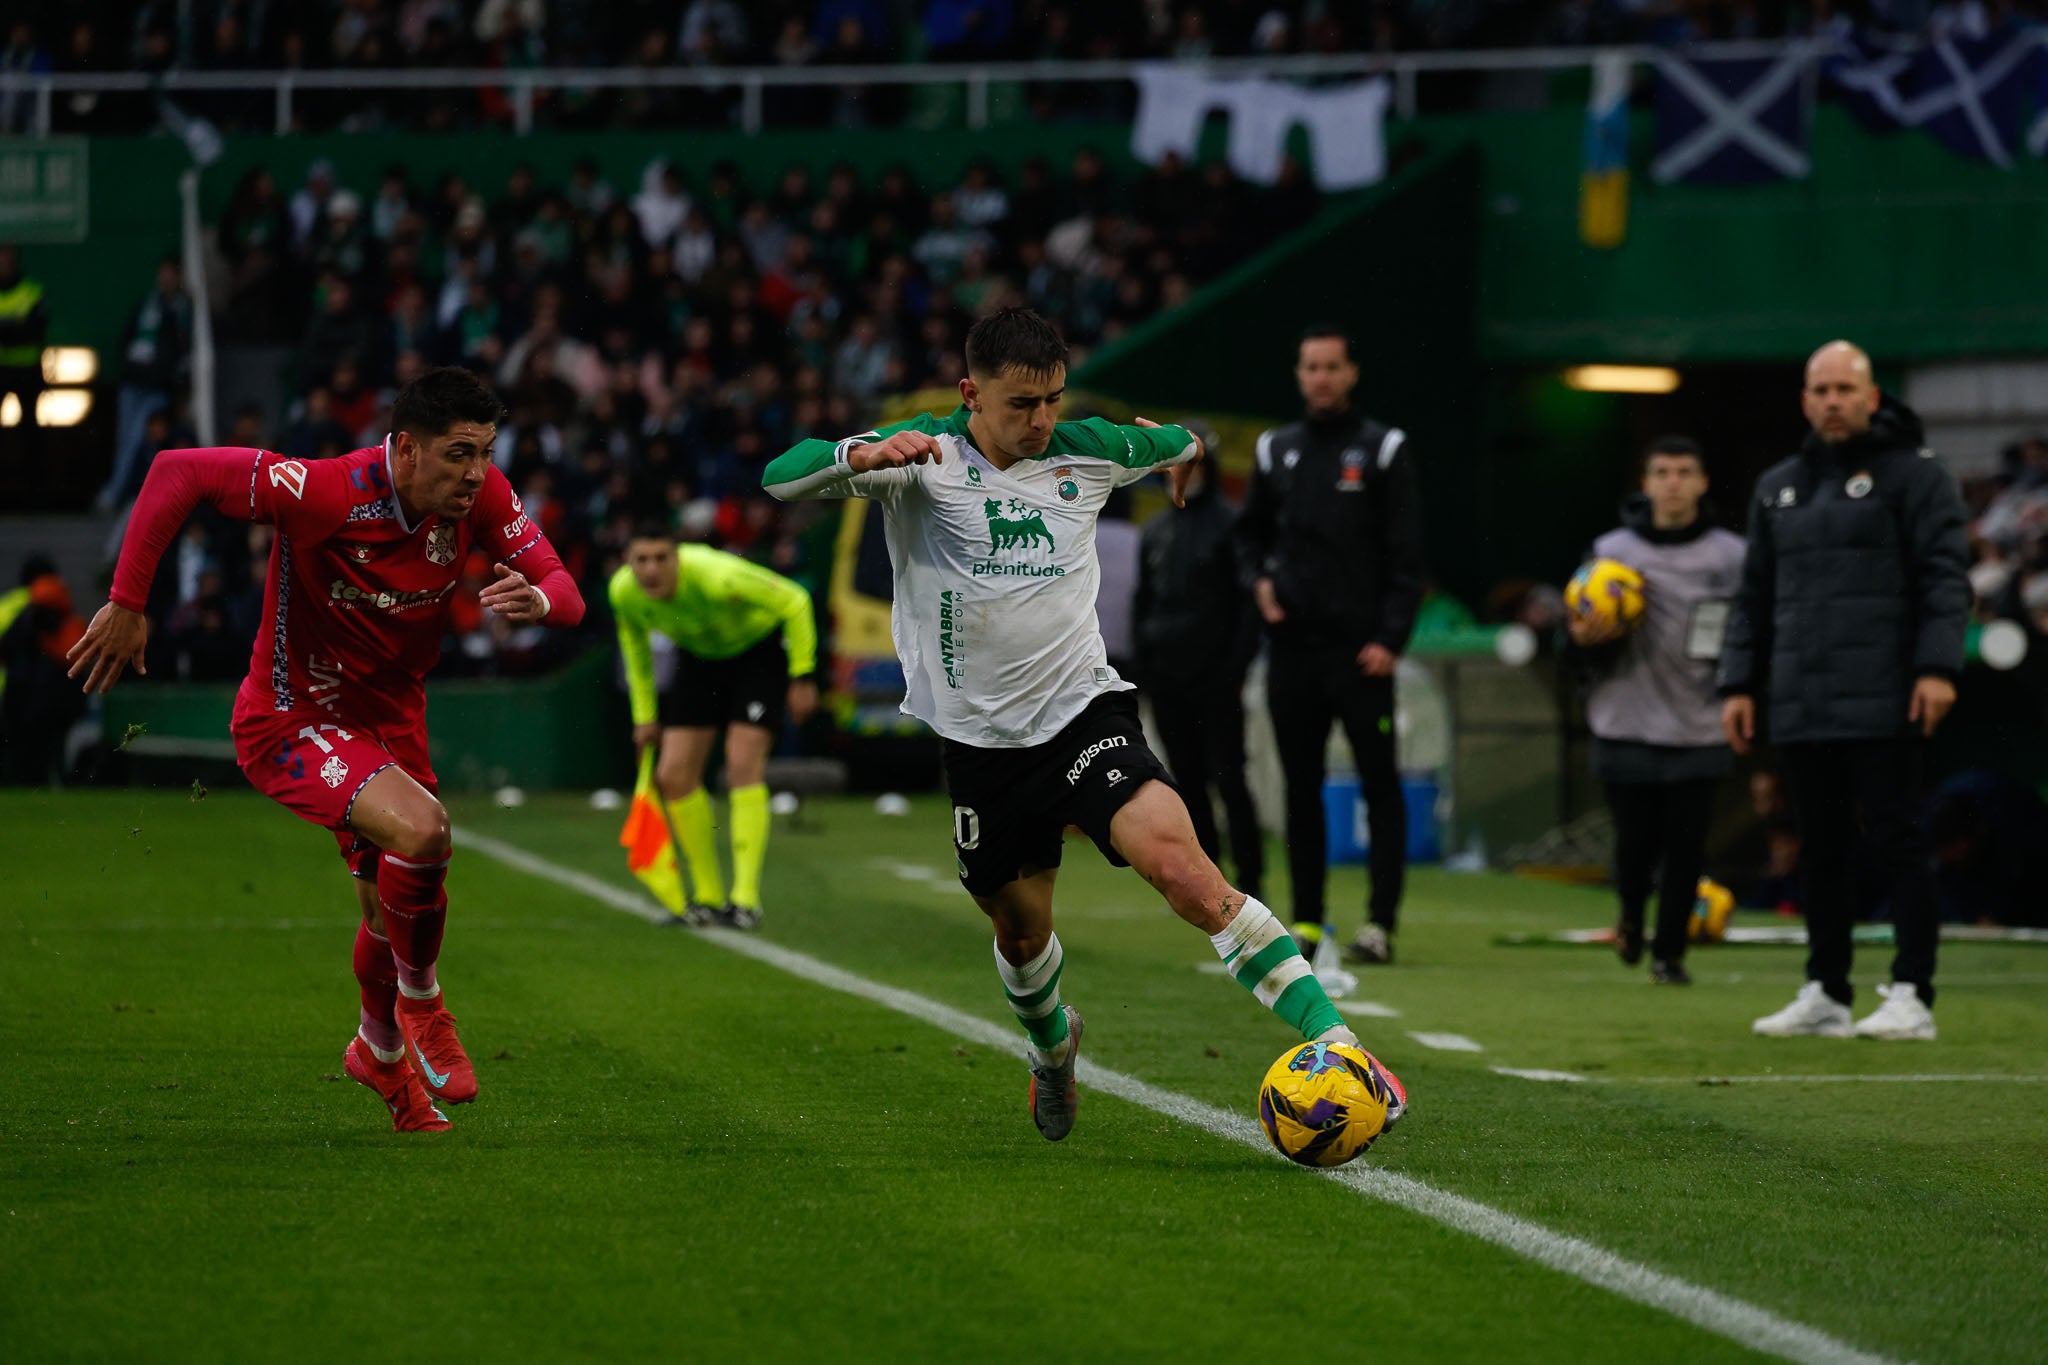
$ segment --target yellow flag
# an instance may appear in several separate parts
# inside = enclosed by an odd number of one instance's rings
[[[654,750],[650,747],[643,750],[636,787],[618,842],[627,850],[629,869],[646,885],[657,901],[673,913],[681,914],[685,903],[680,873],[671,834],[653,778]]]

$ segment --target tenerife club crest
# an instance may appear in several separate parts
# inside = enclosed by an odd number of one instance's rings
[[[455,538],[455,527],[444,524],[435,527],[429,533],[425,547],[426,557],[437,566],[446,566],[452,563],[456,557]]]

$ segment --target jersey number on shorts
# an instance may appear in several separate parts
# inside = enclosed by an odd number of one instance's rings
[[[353,735],[333,724],[323,723],[302,728],[296,739],[308,741],[324,754],[332,754],[335,750],[321,735],[322,730],[332,732],[345,741],[353,741]],[[305,763],[303,755],[298,753],[295,738],[286,738],[280,745],[274,759],[276,766],[288,769],[293,778],[302,779],[305,775]]]
[[[954,810],[956,847],[961,850],[973,850],[978,847],[980,840],[980,823],[978,813],[971,808],[956,806]]]

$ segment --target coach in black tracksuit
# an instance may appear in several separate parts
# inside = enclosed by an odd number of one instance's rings
[[[1813,428],[1798,454],[1765,471],[1755,489],[1741,589],[1732,607],[1719,678],[1725,728],[1738,753],[1749,749],[1761,705],[1769,737],[1779,746],[1802,833],[1809,943],[1808,986],[1788,1009],[1755,1022],[1758,1034],[1845,1036],[1850,1030],[1853,895],[1850,863],[1860,845],[1872,851],[1888,891],[1897,945],[1887,1003],[1853,1032],[1879,1038],[1931,1038],[1939,905],[1929,842],[1918,813],[1926,739],[1954,703],[1970,600],[1964,507],[1954,478],[1922,445],[1922,424],[1909,410],[1879,395],[1863,352],[1838,341],[1817,352],[1808,365],[1802,405]]]
[[[1185,507],[1164,509],[1144,526],[1133,615],[1137,680],[1149,696],[1168,765],[1186,801],[1199,843],[1212,860],[1220,860],[1220,841],[1210,792],[1221,798],[1227,820],[1235,886],[1252,898],[1263,899],[1264,839],[1245,777],[1243,682],[1258,643],[1258,622],[1247,590],[1240,584],[1234,541],[1236,514],[1208,477],[1206,464],[1196,467],[1184,492]],[[1200,438],[1209,461],[1220,447],[1213,431],[1192,420],[1184,425]]]
[[[1396,760],[1393,720],[1395,664],[1411,633],[1424,588],[1419,502],[1412,458],[1403,432],[1356,413],[1349,398],[1359,376],[1346,336],[1335,328],[1311,328],[1298,346],[1296,376],[1307,410],[1303,421],[1262,434],[1238,536],[1241,567],[1270,638],[1268,697],[1286,784],[1286,826],[1296,934],[1308,952],[1324,937],[1326,848],[1323,807],[1324,755],[1332,720],[1342,723],[1354,751],[1367,807],[1370,842],[1370,918],[1345,954],[1354,961],[1388,963],[1405,874],[1406,812]]]

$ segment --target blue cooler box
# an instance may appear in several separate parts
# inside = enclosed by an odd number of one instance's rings
[[[1366,860],[1370,845],[1365,805],[1355,772],[1327,775],[1323,791],[1328,863],[1360,863]],[[1438,781],[1432,776],[1403,774],[1402,785],[1407,812],[1407,861],[1413,864],[1435,863],[1441,855],[1436,811],[1440,790]]]

